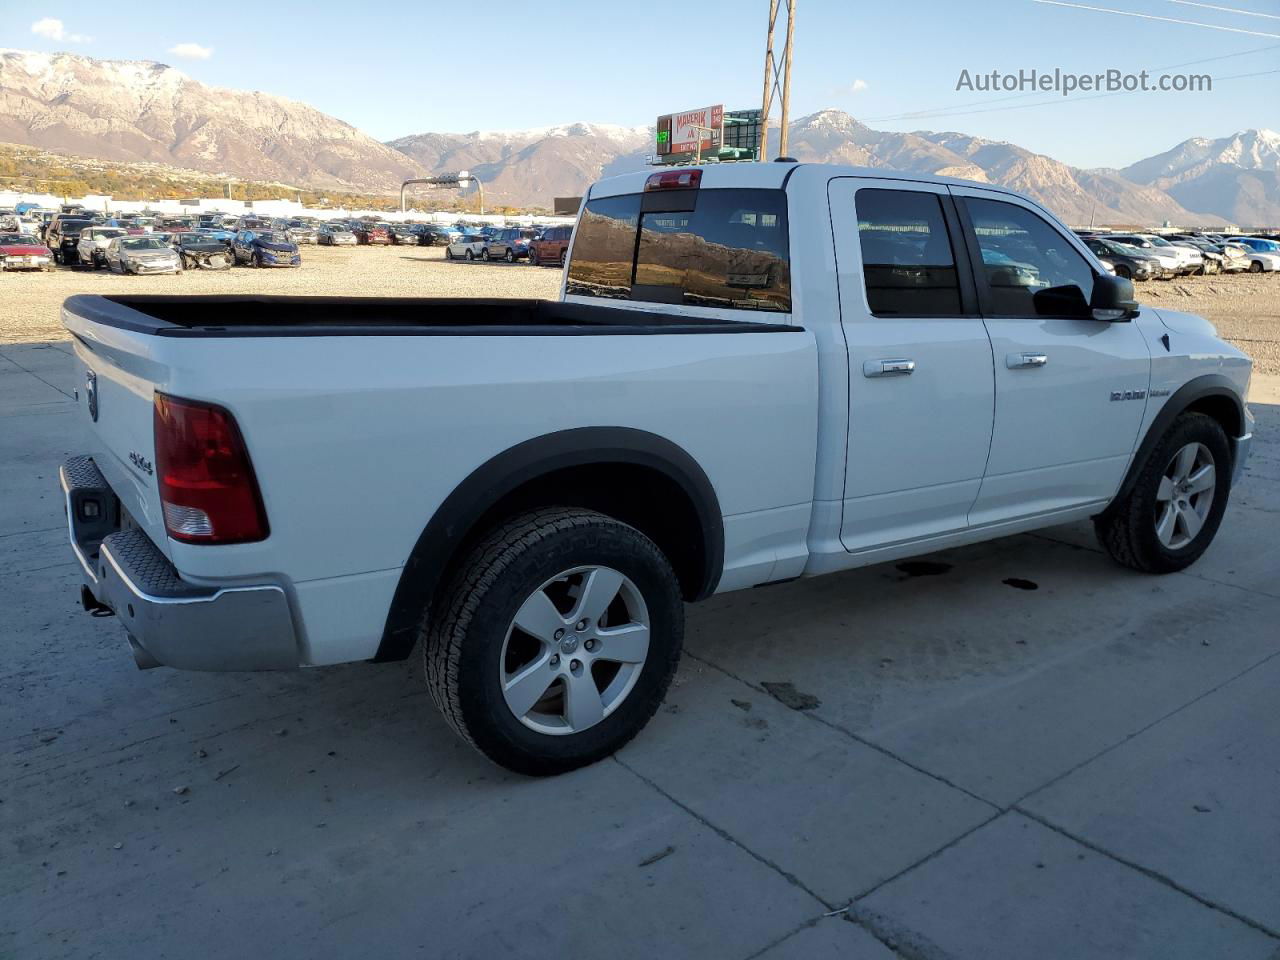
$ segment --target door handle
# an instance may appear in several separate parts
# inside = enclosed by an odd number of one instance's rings
[[[863,376],[869,378],[903,376],[912,374],[915,368],[915,362],[907,358],[867,360],[863,365]]]
[[[1037,368],[1045,366],[1048,361],[1047,355],[1034,353],[1009,353],[1006,357],[1006,365],[1009,369],[1030,368]]]

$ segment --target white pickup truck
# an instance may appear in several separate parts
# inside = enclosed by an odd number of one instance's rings
[[[405,658],[420,644],[432,696],[457,732],[498,764],[535,775],[563,771],[608,755],[640,730],[661,702],[682,651],[683,603],[734,590],[838,571],[1090,517],[1115,560],[1153,574],[1182,569],[1212,541],[1250,446],[1249,360],[1198,317],[1135,304],[1130,282],[1110,276],[1078,238],[1038,204],[1000,187],[834,166],[780,162],[687,168],[607,179],[589,189],[575,230],[560,301],[123,296],[74,296],[62,310],[85,378],[80,394],[93,445],[61,470],[73,547],[83,569],[85,607],[122,619],[138,665],[250,671]]]

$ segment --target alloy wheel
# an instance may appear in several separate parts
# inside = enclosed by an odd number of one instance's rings
[[[1158,539],[1167,550],[1178,550],[1190,544],[1199,533],[1213,506],[1216,482],[1216,466],[1212,453],[1203,443],[1191,442],[1177,451],[1162,472],[1156,496],[1155,526]]]
[[[649,652],[650,617],[640,590],[626,575],[606,566],[580,566],[562,572],[543,583],[524,600],[507,630],[499,662],[499,682],[506,705],[522,724],[542,734],[573,735],[600,723],[623,703],[639,679]]]

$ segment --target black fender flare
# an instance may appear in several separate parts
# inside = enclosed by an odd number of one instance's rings
[[[665,475],[686,493],[696,512],[703,544],[704,562],[694,600],[712,595],[720,580],[724,557],[723,519],[715,490],[703,469],[689,453],[671,441],[647,431],[621,427],[583,427],[543,435],[522,442],[491,458],[468,475],[439,506],[419,537],[401,573],[374,662],[405,659],[412,650],[423,614],[423,604],[433,595],[456,552],[487,511],[506,496],[539,477],[570,467],[605,464],[630,464],[650,468]]]
[[[1118,502],[1131,492],[1143,467],[1155,446],[1167,431],[1175,419],[1195,403],[1209,397],[1227,397],[1235,404],[1238,423],[1245,424],[1244,405],[1235,383],[1221,374],[1206,374],[1190,380],[1171,395],[1157,414],[1132,459],[1124,479],[1112,503]],[[1236,439],[1229,432],[1228,441]]]

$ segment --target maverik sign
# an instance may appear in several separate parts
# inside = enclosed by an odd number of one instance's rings
[[[724,105],[713,106],[662,116],[657,120],[657,153],[661,156],[674,154],[683,155],[694,155],[699,149],[699,143],[703,152],[711,152],[719,149],[723,141]]]

